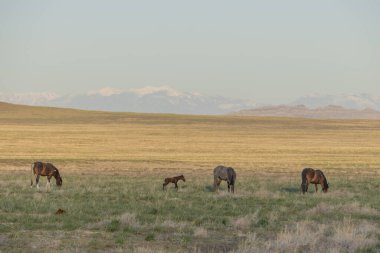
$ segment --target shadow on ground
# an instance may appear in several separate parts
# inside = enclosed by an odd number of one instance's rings
[[[205,190],[209,192],[214,192],[214,188],[213,185],[209,185],[205,187]]]
[[[285,187],[281,188],[282,193],[283,192],[292,193],[300,193],[300,189],[296,187]]]

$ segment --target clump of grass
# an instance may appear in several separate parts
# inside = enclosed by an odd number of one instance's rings
[[[253,214],[249,214],[242,217],[240,217],[234,220],[232,223],[235,229],[243,231],[247,231],[254,225],[258,222],[258,213],[257,211]]]
[[[175,229],[179,231],[180,232],[192,226],[190,223],[181,221],[165,220],[163,222],[159,222],[159,224],[161,227]]]
[[[156,248],[158,247],[152,248],[151,248],[144,246],[146,247],[137,247],[132,251],[135,253],[167,253],[167,250],[161,249]],[[179,251],[173,251],[176,252],[181,252]]]
[[[136,217],[136,214],[131,213],[127,212],[121,215],[119,220],[122,225],[127,226],[133,228],[139,228],[141,226]]]
[[[194,236],[197,237],[201,237],[206,238],[208,235],[207,229],[206,229],[202,227],[196,227],[194,231]]]
[[[150,233],[145,237],[145,241],[151,241],[155,240],[155,234],[154,233]]]
[[[107,223],[106,230],[110,232],[114,232],[118,230],[119,230],[120,226],[120,221],[118,220],[112,220],[108,225]]]

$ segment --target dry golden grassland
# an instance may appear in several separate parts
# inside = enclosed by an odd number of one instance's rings
[[[380,121],[328,120],[316,120],[281,118],[217,116],[192,116],[95,112],[65,109],[19,106],[0,103],[0,208],[0,251],[29,252],[37,251],[78,252],[289,252],[378,252],[380,248],[380,204],[379,200],[380,180]],[[59,168],[63,178],[63,188],[57,189],[53,178],[52,191],[45,192],[46,178],[41,179],[41,190],[30,189],[30,164],[37,160],[52,162]],[[300,195],[299,190],[301,169],[308,166],[322,168],[330,184],[330,190],[328,194],[314,193]],[[236,195],[226,194],[226,185],[218,194],[212,191],[212,169],[219,164],[231,166],[237,170]],[[163,177],[185,174],[187,181],[179,183],[180,188],[177,193],[170,184],[166,191],[162,191]],[[55,215],[57,208],[63,208],[67,213]]]

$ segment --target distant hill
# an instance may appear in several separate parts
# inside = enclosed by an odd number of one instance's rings
[[[380,119],[380,112],[372,109],[366,109],[360,110],[350,109],[344,108],[340,106],[334,106],[332,105],[315,109],[307,107],[303,105],[294,106],[280,105],[278,106],[269,106],[261,107],[253,109],[242,110],[232,113],[232,115],[253,116],[262,116],[285,117],[298,117],[303,118],[326,119]]]
[[[363,110],[369,108],[380,111],[380,97],[375,95],[365,94],[350,94],[332,95],[328,95],[315,94],[302,97],[300,97],[288,105],[292,106],[301,105],[305,105],[306,107],[314,109],[319,108],[326,107],[331,105],[335,106],[339,106],[345,108],[357,110]]]
[[[80,120],[81,121],[88,121],[92,119],[101,118],[102,115],[106,116],[106,112],[86,111],[74,109],[58,108],[51,107],[37,106],[20,105],[2,102],[0,102],[0,123],[19,123],[21,124],[25,122],[39,124],[50,122],[55,122],[68,123]]]
[[[231,117],[228,118],[223,116],[201,115],[186,115],[172,114],[150,113],[118,112],[99,111],[64,108],[40,106],[36,106],[20,105],[2,102],[0,102],[0,124],[18,124],[22,125],[27,124],[39,125],[50,124],[85,124],[89,123],[102,124],[113,124],[123,122],[128,122],[132,124],[138,122],[143,122],[147,124],[156,124],[156,122],[175,125],[179,122],[199,122],[216,120],[217,121],[221,119],[234,121],[237,120]]]

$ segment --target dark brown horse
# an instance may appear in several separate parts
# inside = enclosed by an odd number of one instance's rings
[[[178,191],[178,187],[177,183],[180,179],[181,180],[185,182],[186,181],[184,176],[183,175],[179,175],[181,176],[178,176],[170,178],[166,178],[164,179],[163,190],[164,190],[166,185],[170,183],[174,183],[175,185],[175,187]]]
[[[318,191],[317,184],[321,184],[322,188],[322,190],[325,194],[328,190],[329,186],[326,178],[322,171],[318,169],[315,170],[311,168],[304,168],[301,174],[302,181],[301,188],[302,193],[304,193],[308,191],[308,186],[310,183],[315,185],[315,188],[316,192]]]
[[[62,185],[62,179],[58,170],[53,164],[49,163],[38,162],[34,162],[31,167],[32,176],[31,179],[31,187],[33,187],[34,180],[36,183],[37,188],[39,188],[39,180],[40,176],[46,176],[47,178],[47,189],[50,189],[50,180],[53,176],[56,180],[57,187]]]

